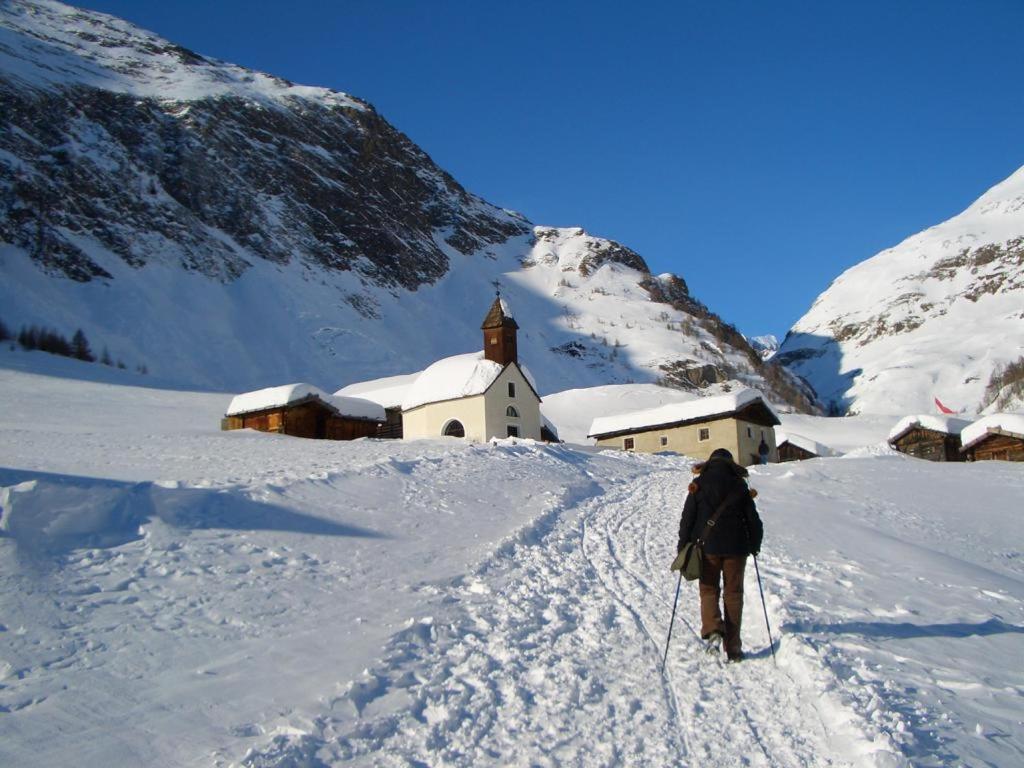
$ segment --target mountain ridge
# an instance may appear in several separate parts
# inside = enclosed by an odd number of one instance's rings
[[[0,106],[10,129],[0,137],[0,163],[10,171],[0,183],[0,262],[8,279],[0,292],[8,325],[39,323],[69,330],[78,327],[133,368],[140,363],[162,377],[179,376],[198,385],[239,389],[303,379],[331,389],[360,379],[416,371],[438,357],[479,348],[478,327],[496,278],[513,305],[530,309],[521,347],[546,390],[647,379],[691,389],[735,380],[764,387],[777,401],[813,408],[797,382],[779,369],[765,367],[738,333],[694,297],[679,276],[654,276],[636,251],[575,228],[542,227],[470,193],[365,101],[332,90],[302,86],[196,54],[118,19],[45,0],[16,0],[0,8]]]

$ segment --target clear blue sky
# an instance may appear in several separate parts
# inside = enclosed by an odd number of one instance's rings
[[[1024,163],[1024,0],[807,2],[622,2],[338,1],[83,0],[79,5],[121,16],[201,53],[311,84],[336,88],[368,100],[470,190],[545,225],[574,226],[620,241],[641,253],[654,271],[682,274],[695,295],[747,334],[774,333],[781,336],[842,270],[957,212]]]

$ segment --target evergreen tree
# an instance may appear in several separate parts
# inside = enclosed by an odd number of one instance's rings
[[[110,355],[109,350],[104,346],[100,362],[103,364],[109,366],[113,366],[113,360]]]
[[[11,334],[9,330],[2,320],[0,320],[0,341],[4,341],[12,338]]]
[[[39,330],[34,326],[23,326],[18,335],[18,342],[25,350],[34,350],[39,348]]]
[[[116,365],[117,369],[126,369],[126,367],[123,361],[119,359],[118,358]]]
[[[95,357],[92,353],[90,346],[83,331],[79,328],[74,335],[72,341],[72,352],[74,357],[80,360],[91,362],[95,362]]]

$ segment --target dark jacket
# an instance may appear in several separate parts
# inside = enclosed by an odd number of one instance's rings
[[[715,513],[721,503],[732,495],[734,499],[722,513],[704,544],[705,554],[722,555],[745,555],[759,552],[763,536],[763,526],[750,491],[746,484],[747,470],[731,461],[717,458],[694,467],[700,474],[690,485],[690,490],[686,499],[680,523],[678,549],[701,535],[709,518]]]

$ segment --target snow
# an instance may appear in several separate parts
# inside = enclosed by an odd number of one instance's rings
[[[833,455],[835,452],[826,445],[805,436],[790,432],[777,426],[775,429],[775,440],[776,446],[780,446],[787,442],[792,445],[807,451],[818,457],[825,457]]]
[[[5,76],[35,88],[56,88],[83,85],[136,96],[184,102],[230,95],[271,106],[289,100],[311,101],[327,107],[342,107],[363,111],[367,107],[349,95],[325,88],[295,85],[277,77],[187,52],[161,38],[116,17],[76,8],[48,0],[9,0],[0,6],[0,69]]]
[[[827,446],[836,454],[844,455],[860,451],[882,449],[888,453],[888,436],[893,426],[900,420],[900,416],[872,415],[866,414],[842,417],[827,417],[782,413],[781,418],[781,430],[788,434],[798,434]]]
[[[760,401],[778,419],[774,410],[759,391],[747,388],[733,393],[696,399],[685,402],[673,403],[654,408],[597,418],[592,423],[589,434],[595,436],[629,430],[636,430],[650,427],[731,414],[750,404]]]
[[[504,367],[496,362],[485,359],[483,351],[447,357],[434,363],[420,374],[407,392],[402,402],[403,411],[412,409],[425,404],[483,394],[499,376]]]
[[[961,432],[961,441],[964,449],[974,445],[982,439],[991,431],[999,430],[1010,433],[1024,439],[1024,413],[998,413],[985,416],[967,425]]]
[[[620,414],[624,412],[653,408],[670,403],[688,402],[696,398],[695,394],[651,384],[619,384],[573,389],[546,395],[541,405],[541,412],[557,426],[560,437],[567,442],[583,445],[592,445],[596,441],[588,437],[590,427],[596,418]]]
[[[281,407],[310,398],[317,398],[342,415],[357,418],[385,421],[384,408],[373,401],[361,398],[329,395],[315,386],[304,383],[296,383],[280,386],[267,388],[237,395],[231,401],[225,414],[227,416],[236,416],[263,410]]]
[[[356,397],[374,402],[387,409],[400,408],[402,402],[421,372],[416,373],[393,376],[350,384],[336,391],[334,396],[351,397]]]
[[[917,428],[921,428],[951,435],[957,435],[969,424],[970,420],[951,416],[930,414],[919,414],[905,417],[898,422],[889,433],[888,441],[892,442],[911,430]]]
[[[387,764],[879,766],[1014,765],[1019,758],[1024,671],[1015,663],[1024,626],[1024,534],[1016,518],[1024,500],[1024,465],[1001,462],[938,464],[885,455],[750,468],[767,534],[759,563],[779,666],[772,665],[753,567],[747,570],[744,638],[749,660],[728,670],[699,652],[696,590],[683,588],[665,675],[658,674],[676,583],[668,569],[692,460],[542,445],[512,439],[480,445],[448,440],[327,442],[217,428],[230,395],[139,387],[147,377],[103,370],[109,381],[47,375],[90,366],[37,354],[0,357],[0,687],[0,765],[298,765]]]

